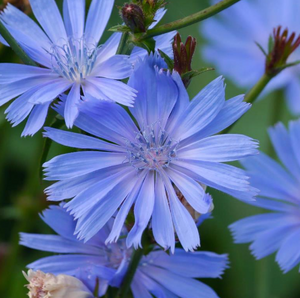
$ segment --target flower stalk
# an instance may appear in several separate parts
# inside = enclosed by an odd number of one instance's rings
[[[186,27],[204,20],[222,11],[240,1],[241,0],[225,0],[218,2],[218,3],[198,12],[184,18],[156,27],[153,29],[149,30],[146,34],[142,36],[142,39],[146,39],[176,30]]]
[[[136,249],[132,255],[131,260],[127,272],[125,276],[122,284],[120,288],[116,297],[117,298],[126,298],[128,297],[128,293],[130,289],[131,283],[134,277],[135,273],[140,261],[143,256],[143,249],[139,248],[137,250]]]

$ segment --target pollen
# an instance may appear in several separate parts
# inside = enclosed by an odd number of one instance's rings
[[[156,170],[158,171],[169,166],[169,165],[176,157],[176,150],[178,143],[170,138],[168,136],[165,130],[161,129],[158,124],[147,128],[141,131],[136,134],[135,142],[128,141],[127,146],[128,158],[131,165],[139,170],[147,169],[152,170]]]
[[[62,46],[58,46],[56,45],[52,47],[52,52],[50,53],[52,58],[52,66],[55,72],[61,76],[72,82],[82,83],[85,78],[89,76],[95,65],[99,48],[92,46],[88,46],[84,38],[78,39],[70,38],[68,42]]]

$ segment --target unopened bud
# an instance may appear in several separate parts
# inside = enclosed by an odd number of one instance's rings
[[[177,34],[174,38],[173,46],[174,60],[174,68],[181,76],[188,72],[192,71],[192,66],[191,66],[196,47],[196,39],[190,36],[187,39],[185,44],[182,42],[181,37],[179,33],[177,33]],[[186,87],[190,84],[190,79],[185,79],[184,83]]]
[[[281,29],[281,25],[273,30],[273,41],[271,38],[271,43],[272,43],[269,47],[269,53],[267,54],[266,67],[266,73],[272,75],[277,75],[280,71],[288,66],[286,63],[291,54],[300,46],[300,34],[296,39],[296,35],[294,31],[289,37],[288,30],[289,29],[285,29],[282,33]]]
[[[29,298],[91,298],[94,296],[92,294],[79,279],[68,275],[63,275],[63,274],[55,276],[55,275],[49,273],[45,273],[41,271],[37,271],[29,270],[27,275],[24,271],[23,274],[29,283],[26,287],[28,288],[29,292],[28,294]]]
[[[122,7],[121,12],[121,16],[123,20],[126,25],[131,31],[131,32],[136,33],[146,32],[145,19],[145,17],[143,11],[140,6],[139,6],[135,4],[126,4]]]

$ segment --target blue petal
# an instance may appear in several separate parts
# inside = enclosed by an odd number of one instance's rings
[[[61,78],[56,78],[58,79],[54,79],[51,81],[46,83],[39,88],[34,95],[30,98],[29,102],[33,103],[34,104],[44,104],[50,102],[48,101],[52,101],[62,93],[68,89],[69,89],[72,84],[72,83],[68,81]]]
[[[219,114],[215,117],[211,123],[210,123],[203,129],[183,142],[185,144],[191,143],[208,136],[212,135],[221,131],[227,128],[242,116],[246,112],[251,108],[251,104],[244,102],[244,95],[240,95],[225,101],[225,103]]]
[[[112,169],[107,170],[107,176],[104,177],[99,175],[98,177],[98,182],[92,185],[85,189],[81,192],[76,195],[72,201],[66,203],[65,207],[70,211],[72,215],[74,215],[75,219],[80,218],[84,216],[89,212],[93,212],[95,205],[99,203],[102,199],[106,197],[111,190],[123,181],[128,174],[128,170],[126,166],[120,167],[118,172],[117,169]],[[99,178],[102,178],[101,181]]]
[[[45,84],[54,80],[54,78],[50,76],[40,76],[42,77],[37,77],[29,78],[25,79],[5,85],[1,85],[0,105],[2,105],[6,103],[15,97],[16,97],[36,86]]]
[[[143,231],[145,230],[149,222],[152,215],[155,200],[154,177],[154,171],[149,171],[142,185],[135,204],[134,208],[134,212],[135,222],[127,237],[126,241],[127,247],[131,247],[133,245],[135,249],[142,246],[141,241]]]
[[[59,45],[63,45],[67,43],[67,36],[63,21],[57,6],[54,0],[30,0],[31,7],[35,16],[47,34],[54,44]]]
[[[164,176],[163,175],[163,179],[168,195],[169,202],[173,221],[176,232],[183,247],[187,251],[192,251],[197,248],[200,244],[200,239],[198,231],[195,223],[193,219],[187,210],[182,204],[179,200],[171,184],[168,177]]]
[[[208,201],[203,200],[206,198],[204,190],[201,185],[186,175],[180,172],[173,169],[169,168],[166,172],[169,177],[177,187],[187,201],[192,207],[194,209],[198,212],[202,214],[203,214],[207,213],[210,209],[211,207],[211,203],[212,202]]]
[[[67,35],[77,39],[82,37],[84,32],[85,10],[85,0],[64,0],[63,5],[63,12],[65,25],[66,27]]]
[[[112,166],[121,164],[124,160],[124,155],[117,153],[110,153],[91,151],[85,152],[76,152],[65,154],[55,157],[42,165],[45,169],[47,180],[60,180],[78,177],[78,176],[90,173],[94,171]]]
[[[153,297],[149,292],[145,286],[140,282],[140,279],[134,278],[132,283],[131,284],[131,288],[134,298],[153,298]],[[139,276],[138,273],[139,273],[138,270],[136,275],[137,277]]]
[[[208,85],[194,98],[185,112],[181,116],[178,120],[177,128],[175,125],[172,135],[173,138],[183,140],[191,136],[207,126],[217,115],[223,107],[225,103],[225,90],[224,83],[222,77],[219,77],[212,82]]]
[[[64,115],[65,121],[67,128],[72,128],[73,125],[77,117],[79,112],[78,107],[81,97],[80,92],[80,84],[74,83],[66,99]]]
[[[290,138],[292,146],[293,151],[293,155],[296,158],[298,166],[300,166],[300,156],[299,151],[300,141],[300,121],[298,120],[296,121],[290,121],[289,126],[290,134]],[[297,177],[299,177],[298,175]]]
[[[155,192],[156,190],[154,208],[152,218],[152,228],[154,237],[157,243],[166,250],[166,249],[171,248],[172,253],[174,253],[175,245],[174,229],[168,200],[166,193],[165,187],[161,178],[158,175],[156,179]]]
[[[300,165],[297,159],[298,151],[293,151],[293,144],[292,142],[294,130],[292,129],[297,127],[296,122],[290,122],[290,127],[291,139],[286,129],[282,123],[278,123],[275,127],[270,128],[268,131],[275,150],[278,156],[288,170],[296,177],[300,180]],[[300,136],[300,129],[298,129],[299,133]],[[297,140],[299,138],[293,138]]]
[[[125,152],[125,150],[121,147],[102,140],[100,139],[85,135],[62,130],[49,127],[46,126],[44,136],[49,138],[56,142],[65,146],[82,149],[91,149],[108,151],[113,152]]]
[[[92,91],[87,85],[84,89],[85,93],[89,94],[96,98],[104,100],[112,101],[120,103],[120,104],[132,107],[136,96],[136,92],[134,89],[122,82],[111,79],[103,78],[89,77],[87,82],[93,85],[94,89]],[[101,92],[97,93],[98,89]]]
[[[21,33],[28,38],[38,41],[40,47],[47,50],[51,50],[51,43],[49,39],[46,35],[41,29],[32,19],[15,7],[9,3],[8,3],[5,8],[0,17],[6,24],[13,28],[17,30]]]
[[[46,235],[34,234],[20,233],[20,245],[22,245],[33,249],[50,252],[59,253],[74,253],[83,254],[98,255],[102,252],[97,248],[86,244],[65,239],[63,237],[55,235]]]
[[[210,161],[215,162],[225,162],[238,160],[249,156],[254,155],[259,153],[257,149],[258,145],[257,141],[255,141],[247,136],[235,134],[228,134],[222,135],[214,136],[202,139],[196,142],[182,148],[178,149],[178,158],[188,159],[193,160]]]
[[[42,220],[58,234],[63,237],[69,240],[76,241],[77,241],[76,237],[74,236],[75,224],[74,218],[69,214],[60,206],[56,206],[52,205],[48,209],[44,210],[41,216],[40,216]]]
[[[85,175],[80,176],[76,178],[65,179],[54,184],[48,187],[45,192],[48,196],[48,200],[53,201],[60,201],[65,199],[69,199],[74,197],[86,189],[95,184],[100,180],[104,178],[114,172],[119,170],[119,167],[113,167],[111,168],[106,168],[102,170],[95,171]]]
[[[32,77],[45,76],[51,76],[52,72],[53,71],[45,68],[44,68],[27,65],[22,64],[6,63],[1,63],[0,66],[0,84],[8,84],[25,79]]]
[[[261,214],[248,217],[240,220],[230,225],[229,227],[234,237],[235,243],[245,243],[254,241],[261,232],[272,228],[280,226],[289,219],[288,215],[281,213],[268,213],[264,214]]]
[[[93,0],[90,6],[86,22],[85,35],[87,39],[87,43],[97,45],[104,31],[111,14],[113,8],[114,2],[114,0]]]
[[[299,226],[295,231],[288,236],[282,244],[276,256],[276,260],[279,264],[281,268],[284,272],[285,273],[292,269],[294,267],[299,264],[300,260],[300,252],[299,248],[300,244],[300,231]]]
[[[161,268],[147,265],[141,269],[143,273],[159,283],[166,288],[178,296],[184,298],[216,298],[218,297],[214,291],[208,286],[202,283],[191,278],[184,277],[176,274],[172,272]]]
[[[40,270],[46,272],[50,272],[53,274],[65,274],[74,275],[78,270],[78,268],[83,269],[87,267],[88,268],[93,264],[103,265],[103,269],[107,270],[107,276],[113,276],[115,270],[105,267],[104,267],[106,260],[105,258],[99,256],[81,255],[60,255],[58,256],[54,256],[43,258],[39,260],[28,265],[27,267],[36,270]]]
[[[136,174],[134,170],[129,171],[122,181],[115,187],[93,207],[93,209],[84,216],[79,219],[77,225],[75,233],[78,233],[78,238],[87,241],[97,233],[108,221],[113,215],[133,188],[135,183],[135,176]]]
[[[260,189],[261,195],[269,197],[275,195],[274,199],[275,198],[281,199],[286,201],[297,202],[299,198],[296,194],[298,193],[298,183],[294,177],[289,174],[281,165],[266,155],[261,152],[258,156],[252,157],[242,160],[242,164],[247,170],[251,176],[251,183],[256,187]]]
[[[28,119],[25,127],[23,131],[21,136],[24,136],[33,135],[42,128],[45,122],[50,104],[52,103],[50,102],[47,103],[38,105],[34,107]]]
[[[132,206],[136,200],[147,172],[143,171],[137,178],[135,185],[130,193],[120,208],[114,222],[111,232],[106,240],[106,243],[112,242],[116,242],[118,239],[121,233],[127,216]]]
[[[153,264],[173,272],[174,273],[187,277],[200,278],[220,278],[224,271],[227,267],[228,261],[228,255],[221,255],[210,252],[203,251],[199,252],[187,253],[181,249],[176,249],[175,254],[173,255],[169,255],[162,251],[155,251],[151,253],[147,256],[148,261],[152,262]]]
[[[172,164],[171,167],[178,168],[175,166],[180,166],[179,172],[180,170],[192,178],[204,184],[212,187],[232,195],[237,198],[243,200],[253,200],[253,197],[257,194],[258,190],[250,186],[249,179],[245,171],[227,164],[215,163],[214,162],[190,161],[186,160],[180,161],[175,160]]]
[[[300,104],[299,99],[300,89],[300,85],[299,78],[297,77],[293,77],[288,84],[286,89],[285,90],[285,97],[287,101],[288,106],[290,111],[293,115],[299,115],[300,113]]]
[[[119,80],[123,79],[128,78],[132,71],[132,67],[130,63],[129,64],[128,56],[124,55],[114,55],[106,60],[94,66],[94,67],[91,74],[93,76]]]
[[[295,226],[296,225],[292,223],[288,222],[273,227],[261,232],[253,242],[250,246],[251,253],[257,258],[255,259],[260,259],[265,257],[273,253],[279,249],[285,238],[289,236],[293,232],[296,227],[299,232],[299,225]]]

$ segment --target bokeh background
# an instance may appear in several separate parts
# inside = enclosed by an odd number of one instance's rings
[[[18,232],[45,233],[52,233],[40,219],[38,213],[48,206],[43,190],[48,184],[40,179],[40,161],[43,149],[44,140],[40,131],[34,137],[19,138],[24,125],[15,128],[11,128],[4,115],[5,106],[0,108],[0,297],[11,298],[19,298],[26,297],[25,280],[22,273],[27,264],[48,254],[31,250],[18,245]],[[230,268],[226,270],[222,279],[205,281],[214,288],[221,298],[300,298],[300,288],[298,267],[286,274],[282,274],[274,259],[274,255],[257,262],[250,253],[247,245],[238,245],[234,244],[227,226],[240,218],[261,212],[258,209],[245,204],[220,192],[209,190],[213,196],[215,208],[213,212],[213,219],[209,219],[200,227],[202,250],[209,250],[219,253],[228,253],[230,260]],[[275,157],[267,135],[267,128],[279,120],[285,123],[292,118],[285,106],[281,92],[276,92],[253,105],[252,109],[237,123],[232,132],[245,134],[260,141],[260,149]],[[162,22],[171,21],[188,15],[208,6],[208,0],[169,0],[168,11]],[[198,47],[193,64],[194,68],[198,68],[211,65],[202,60],[200,53],[201,46],[205,43],[199,32],[199,23],[179,31],[185,39],[190,34],[198,39]],[[188,89],[192,97],[206,84],[219,75],[217,69],[196,77]],[[0,62],[20,62],[11,50],[0,45]],[[239,89],[225,77],[227,88],[227,99],[244,92],[248,91]],[[68,149],[53,144],[48,157],[67,152]],[[110,22],[108,28],[121,22],[116,6]],[[116,5],[122,5],[123,1],[117,0]],[[111,34],[106,32],[105,39]],[[60,7],[62,1],[58,0]]]

